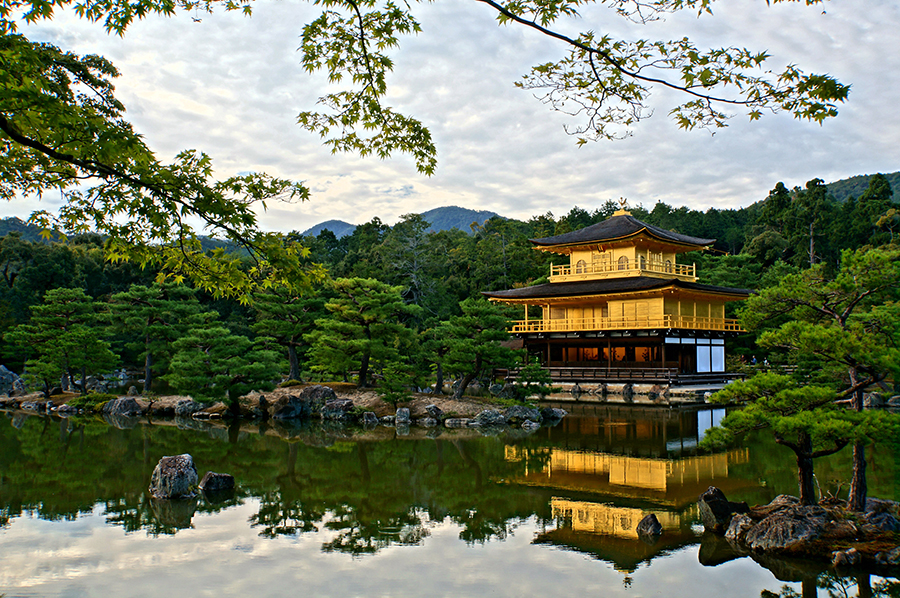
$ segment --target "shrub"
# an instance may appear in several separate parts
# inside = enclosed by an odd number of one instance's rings
[[[92,392],[90,393],[81,395],[65,401],[69,406],[90,411],[96,411],[100,409],[102,405],[110,401],[119,398],[113,394]]]

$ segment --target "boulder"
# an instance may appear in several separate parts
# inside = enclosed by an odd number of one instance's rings
[[[634,388],[632,383],[627,383],[623,385],[622,393],[623,397],[626,402],[632,402],[634,395]]]
[[[863,406],[866,408],[873,408],[884,407],[885,402],[881,394],[877,392],[873,392],[869,393],[864,393],[863,398]]]
[[[218,473],[210,471],[205,474],[199,484],[199,488],[205,492],[218,492],[232,490],[235,488],[235,478],[229,474],[222,473]]]
[[[584,394],[584,391],[577,382],[576,383],[571,390],[571,393],[573,397],[576,401]]]
[[[506,409],[504,413],[505,419],[507,423],[515,425],[526,421],[530,421],[539,423],[543,420],[540,411],[534,408],[530,408],[524,405],[515,405]]]
[[[0,394],[9,394],[15,390],[15,383],[21,380],[19,376],[2,365],[0,365]]]
[[[429,417],[439,421],[443,420],[444,414],[443,410],[434,404],[430,404],[425,407],[425,411],[428,413]]]
[[[445,427],[450,428],[463,428],[468,427],[470,420],[469,418],[448,418],[443,421]]]
[[[540,428],[540,424],[534,421],[528,420],[522,421],[521,428],[524,430],[532,431]]]
[[[128,388],[127,392],[127,396],[139,396],[140,393],[138,392],[137,387],[133,385]]]
[[[876,562],[881,565],[897,567],[895,566],[900,566],[900,546],[889,551],[878,552],[875,557]]]
[[[802,553],[811,543],[822,537],[826,528],[827,518],[825,509],[817,506],[806,506],[796,505],[782,508],[775,511],[757,523],[744,534],[744,541],[748,547],[755,551],[783,553],[788,552]]]
[[[862,561],[862,556],[856,548],[852,548],[842,551],[836,551],[832,553],[832,565],[835,567],[846,567],[858,565]]]
[[[8,393],[10,397],[16,397],[25,395],[27,393],[24,382],[20,379],[18,379],[13,382],[12,390]]]
[[[748,514],[735,514],[731,519],[730,523],[725,533],[725,538],[732,542],[741,542],[746,532],[755,524]]]
[[[485,409],[469,422],[469,426],[504,426],[507,422],[505,415],[495,409]]]
[[[374,412],[368,411],[362,414],[362,423],[367,426],[376,426],[379,422],[379,418]]]
[[[900,532],[900,522],[893,514],[886,512],[867,512],[862,516],[867,525],[872,527],[874,532]]]
[[[892,396],[887,402],[887,405],[893,407],[900,407],[900,395],[894,395],[896,396]]]
[[[387,426],[393,426],[395,423],[395,419],[396,419],[394,415],[387,415],[381,417],[380,420],[381,424]]]
[[[410,423],[410,412],[408,408],[397,408],[395,416],[395,425],[400,426],[406,425],[407,427]]]
[[[328,400],[333,400],[338,398],[331,388],[320,385],[314,385],[305,388],[297,395],[290,395],[283,404],[276,407],[272,415],[272,419],[307,419],[321,416],[322,409]]]
[[[732,516],[736,513],[749,513],[749,506],[745,503],[733,503],[727,500],[723,492],[714,486],[710,486],[699,498],[698,503],[701,519],[706,530],[721,535],[725,533],[731,522]]]
[[[352,418],[350,414],[354,407],[353,400],[346,398],[335,398],[327,400],[321,410],[321,416],[323,420],[340,421],[346,421]]]
[[[142,415],[142,410],[140,406],[133,397],[125,397],[108,401],[102,406],[101,413],[105,415],[116,416],[134,417]]]
[[[427,417],[422,420],[422,425],[427,428],[432,428],[436,427],[440,425],[440,421],[432,417]]]
[[[650,543],[654,543],[663,532],[663,528],[655,514],[651,513],[643,518],[638,524],[636,528],[636,532],[641,539]]]
[[[555,408],[545,407],[540,409],[541,421],[557,421],[561,419],[567,415],[567,411],[561,409]]]
[[[183,454],[174,456],[165,456],[160,459],[151,476],[149,492],[154,498],[165,499],[188,498],[195,496],[195,490],[198,480],[198,474],[190,454]]]

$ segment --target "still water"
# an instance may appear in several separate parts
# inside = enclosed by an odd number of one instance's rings
[[[210,427],[194,422],[107,422],[7,413],[0,420],[0,596],[17,596],[289,596],[655,596],[700,598],[772,595],[835,596],[900,596],[897,580],[864,575],[840,578],[811,563],[768,563],[768,569],[746,557],[734,559],[715,538],[703,535],[695,500],[710,484],[722,488],[731,499],[761,504],[781,493],[797,493],[791,454],[760,432],[737,449],[717,454],[698,454],[695,445],[724,412],[602,406],[581,408],[554,427],[484,436],[475,431],[414,431],[401,437],[392,429]],[[232,496],[171,503],[153,501],[145,494],[151,473],[160,456],[190,452],[201,475],[213,470],[235,475],[239,490]],[[896,447],[874,446],[869,455],[869,484],[871,496],[898,499]],[[817,479],[824,493],[846,493],[850,454],[846,451],[817,463]],[[633,530],[647,513],[655,513],[666,531],[655,545],[645,544]]]

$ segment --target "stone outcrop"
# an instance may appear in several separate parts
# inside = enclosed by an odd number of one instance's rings
[[[396,410],[394,422],[396,426],[408,426],[411,421],[410,416],[410,412],[408,408],[400,408]]]
[[[884,550],[885,543],[897,545],[896,534],[900,524],[895,514],[900,512],[900,505],[892,501],[869,500],[865,513],[848,512],[843,501],[824,501],[818,505],[802,505],[796,497],[780,495],[766,505],[754,507],[744,512],[728,513],[727,505],[742,504],[728,502],[721,490],[711,487],[701,497],[699,503],[704,525],[708,530],[724,536],[737,556],[749,554],[755,559],[782,559],[786,557],[817,559],[830,558],[834,567],[849,567],[863,564],[893,566],[900,564],[900,549]],[[728,523],[723,533],[721,525],[727,517]],[[890,564],[893,557],[899,562]]]
[[[151,476],[149,492],[154,498],[163,499],[171,499],[190,498],[194,496],[198,480],[198,474],[190,453],[174,456],[165,456],[160,459]]]

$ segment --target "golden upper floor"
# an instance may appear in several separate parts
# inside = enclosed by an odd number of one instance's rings
[[[655,227],[638,220],[625,211],[620,210],[607,220],[585,228],[556,236],[532,240],[537,250],[569,256],[569,264],[551,266],[550,283],[638,276],[647,276],[697,282],[696,269],[694,264],[689,265],[677,263],[676,256],[681,253],[707,248],[715,240],[692,237]]]

